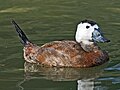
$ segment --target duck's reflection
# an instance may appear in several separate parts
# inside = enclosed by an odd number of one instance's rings
[[[87,80],[79,80],[77,81],[78,85],[78,89],[76,90],[94,90],[94,81],[90,79],[85,79]]]
[[[85,68],[79,69],[81,68],[58,68],[54,67],[52,68],[42,67],[38,66],[40,65],[32,64],[25,62],[24,67],[25,72],[25,76],[26,80],[24,80],[24,82],[31,79],[35,78],[46,79],[44,80],[59,81],[72,81],[77,82],[77,90],[94,90],[95,86],[94,85],[94,79],[100,76],[101,74],[102,76],[103,64],[101,67]],[[21,84],[23,84],[22,82]]]

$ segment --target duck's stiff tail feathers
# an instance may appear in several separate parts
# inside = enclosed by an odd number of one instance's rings
[[[12,24],[13,24],[20,38],[21,43],[25,46],[26,45],[31,42],[29,40],[27,37],[20,27],[18,25],[14,20],[12,20]]]

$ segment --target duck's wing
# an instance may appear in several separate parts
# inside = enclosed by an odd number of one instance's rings
[[[76,66],[73,66],[73,62],[74,64],[79,62],[76,61],[78,60],[80,61],[80,57],[82,60],[82,56],[80,55],[82,55],[84,51],[80,46],[79,44],[74,41],[55,41],[53,42],[52,42],[45,44],[42,46],[41,47],[39,50],[39,52],[37,58],[37,59],[41,64],[50,66],[65,67],[74,67]]]

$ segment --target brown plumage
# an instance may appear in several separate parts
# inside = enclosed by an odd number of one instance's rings
[[[38,63],[44,66],[51,67],[55,67],[53,66],[58,67],[89,67],[98,65],[102,64],[107,61],[108,61],[108,54],[104,51],[101,50],[97,48],[96,50],[89,52],[84,51],[81,47],[80,44],[74,41],[53,41],[55,42],[48,43],[40,47],[37,46],[31,43],[30,43],[24,47],[24,57],[26,61],[33,63]],[[95,47],[97,47],[96,45]]]
[[[16,29],[18,33],[20,38],[21,38],[21,41],[24,45],[24,57],[27,62],[39,64],[42,66],[51,67],[90,67],[100,65],[104,63],[109,60],[108,54],[104,51],[103,51],[98,47],[96,43],[94,43],[90,45],[84,46],[82,42],[79,43],[75,41],[66,40],[62,41],[55,41],[48,43],[45,44],[40,47],[30,42],[27,38],[24,33],[20,28],[15,22],[16,21],[12,21],[12,22],[15,26]]]

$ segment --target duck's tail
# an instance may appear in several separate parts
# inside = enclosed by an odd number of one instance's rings
[[[13,24],[19,36],[21,42],[24,46],[30,43],[29,39],[27,37],[20,27],[18,25],[14,20],[12,20],[12,24]]]

